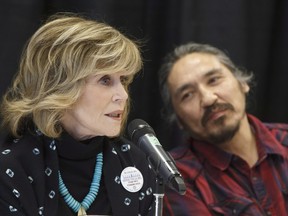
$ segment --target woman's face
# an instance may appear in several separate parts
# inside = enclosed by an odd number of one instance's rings
[[[128,95],[125,89],[125,83],[127,79],[126,75],[124,73],[118,72],[120,73],[96,75],[88,77],[85,87],[81,96],[71,110],[68,110],[64,115],[61,122],[66,131],[76,139],[81,140],[87,139],[96,136],[100,136],[104,135],[110,137],[116,136],[120,133],[123,117],[124,110],[126,106]]]

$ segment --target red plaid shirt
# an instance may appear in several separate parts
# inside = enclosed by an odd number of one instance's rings
[[[261,216],[265,215],[282,216],[288,215],[288,124],[265,124],[261,122],[253,116],[248,115],[249,121],[254,130],[256,135],[259,160],[253,168],[249,168],[248,164],[243,160],[235,155],[223,151],[212,145],[191,140],[189,146],[178,148],[171,152],[176,162],[176,164],[184,179],[187,187],[186,195],[182,196],[167,188],[165,189],[163,216],[198,216],[221,215],[254,215]]]

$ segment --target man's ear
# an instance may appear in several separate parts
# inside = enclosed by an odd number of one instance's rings
[[[250,86],[245,82],[241,82],[240,84],[243,92],[246,94],[249,93],[250,89]]]
[[[179,119],[177,115],[176,116],[176,123],[179,128],[179,129],[183,130],[184,129],[183,125]]]

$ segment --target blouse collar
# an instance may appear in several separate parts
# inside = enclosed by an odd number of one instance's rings
[[[63,132],[60,138],[57,139],[56,142],[58,153],[61,157],[68,159],[79,160],[91,158],[93,157],[100,152],[104,151],[103,150],[104,143],[108,142],[108,138],[104,136],[99,136],[83,141],[78,141],[76,140],[70,135],[66,132]]]

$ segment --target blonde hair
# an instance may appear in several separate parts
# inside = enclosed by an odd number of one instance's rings
[[[12,85],[3,97],[1,108],[1,113],[3,120],[3,126],[6,126],[14,136],[21,136],[21,132],[28,122],[32,120],[38,129],[44,134],[50,137],[58,138],[62,131],[60,120],[64,112],[72,107],[80,96],[85,83],[85,78],[92,74],[110,74],[125,71],[130,80],[125,87],[128,92],[128,84],[132,81],[134,75],[141,69],[142,65],[141,55],[136,43],[126,37],[116,29],[104,23],[70,14],[59,14],[51,17],[43,26],[38,29],[28,42],[23,52],[20,63],[20,67]],[[122,129],[126,123],[129,109],[129,100],[126,106]]]

